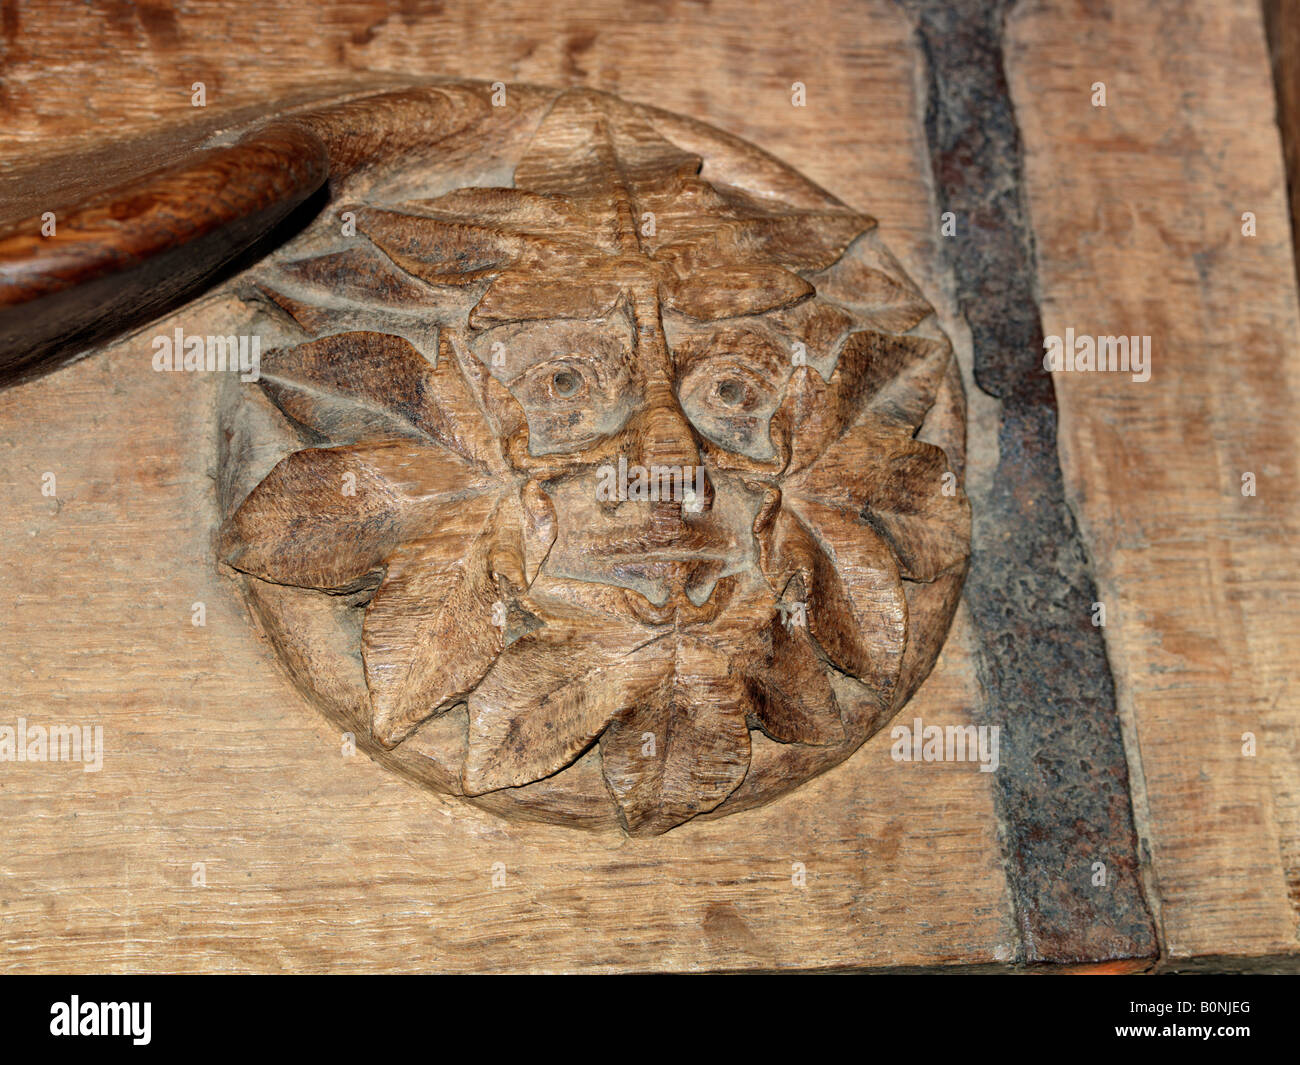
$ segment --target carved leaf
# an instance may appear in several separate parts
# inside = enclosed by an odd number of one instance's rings
[[[877,241],[873,232],[855,242],[842,258],[831,267],[812,278],[819,294],[842,305],[852,307],[877,329],[899,334],[908,332],[934,311],[896,261]]]
[[[454,190],[436,198],[412,201],[410,206],[425,214],[441,218],[472,218],[491,223],[505,233],[577,245],[593,240],[594,232],[592,216],[563,195],[547,195],[522,188],[492,187],[469,187]]]
[[[404,306],[412,310],[428,308],[430,291],[427,287],[412,279],[409,273],[395,268],[388,258],[371,248],[359,245],[337,252],[331,252],[283,263],[278,269],[287,284],[311,292],[316,301],[334,303],[341,299],[356,302],[380,302],[388,306]],[[272,282],[273,287],[285,287]]]
[[[222,529],[221,554],[235,568],[271,582],[332,590],[348,586],[378,568],[384,557],[420,522],[436,520],[438,508],[484,487],[471,466],[452,455],[399,442],[304,450],[289,455],[252,491]]]
[[[718,606],[717,616],[682,626],[683,635],[701,641],[725,657],[739,673],[752,702],[751,723],[778,741],[825,745],[844,738],[839,709],[826,673],[827,664],[812,645],[804,612],[795,600],[803,595],[785,597],[780,606],[766,583],[741,583],[736,576],[722,578],[710,600]]]
[[[905,425],[911,432],[919,427],[935,401],[935,397],[951,362],[952,350],[949,341],[915,336],[893,336],[876,332],[866,332],[850,338],[863,348],[861,355],[867,367],[862,387],[866,402],[863,417],[873,415]]]
[[[813,362],[836,357],[855,324],[853,316],[834,304],[815,298],[799,303],[788,309],[777,312],[771,317],[789,336],[803,341],[807,347],[809,360]]]
[[[767,735],[780,742],[824,745],[838,742],[844,738],[844,731],[834,693],[827,676],[825,664],[811,644],[806,623],[797,610],[790,609],[785,619],[775,615],[762,630],[762,648],[758,655],[742,660],[742,668],[748,693],[754,704],[756,722]]]
[[[865,331],[852,334],[845,342],[829,382],[810,366],[799,367],[789,379],[779,408],[773,419],[773,445],[780,453],[788,446],[790,457],[787,472],[791,476],[810,465],[860,418],[872,415],[889,418],[915,428],[932,405],[950,356],[950,347],[946,341]],[[783,433],[789,444],[779,438]]]
[[[363,625],[362,650],[372,709],[372,734],[382,745],[393,747],[428,718],[459,702],[482,679],[505,645],[506,599],[492,564],[493,549],[501,532],[496,525],[501,503],[485,495],[464,500],[437,529],[395,551],[387,560],[387,573],[368,608]]]
[[[470,318],[471,328],[484,328],[507,322],[529,319],[558,317],[588,319],[609,315],[623,292],[623,281],[603,270],[595,269],[566,271],[561,276],[548,278],[546,285],[539,285],[537,270],[521,268],[503,271],[475,307]]]
[[[815,640],[839,669],[864,681],[886,694],[893,688],[899,672],[906,633],[906,605],[896,561],[887,546],[866,523],[857,522],[843,510],[792,497],[775,516],[769,546],[762,551],[762,566],[772,588],[790,600],[804,600],[807,626]]]
[[[640,198],[646,189],[673,185],[678,178],[699,173],[703,160],[662,138],[645,119],[609,98],[581,92],[566,93],[554,103],[524,158],[516,165],[515,186],[554,196],[561,196],[598,218],[615,248],[623,238],[623,227],[613,220],[623,204]]]
[[[850,273],[850,289],[854,297],[852,303],[877,329],[899,334],[907,332],[932,313],[932,309],[923,298],[881,271],[860,266]]]
[[[270,397],[289,417],[331,439],[372,440],[405,436],[442,446],[481,466],[500,466],[499,450],[449,347],[441,344],[438,365],[433,367],[407,340],[387,334],[361,332],[338,334],[268,354],[261,382]]]
[[[525,579],[528,585],[532,584],[557,535],[557,518],[552,500],[536,481],[529,480],[522,488],[519,496],[521,511],[520,525],[522,533]]]
[[[680,275],[689,276],[708,263],[735,262],[776,262],[794,271],[816,271],[824,269],[836,261],[855,238],[875,224],[871,220],[851,212],[805,212],[784,210],[779,213],[756,213],[726,219],[710,232],[662,249],[655,257],[672,264]]]
[[[562,624],[555,621],[509,645],[469,698],[469,742],[463,774],[464,790],[472,795],[533,782],[566,767],[594,742],[613,717],[661,680],[638,669],[636,660],[629,657],[649,631],[625,625]]]
[[[644,118],[618,103],[587,92],[559,96],[514,172],[514,188],[468,188],[387,210],[354,206],[359,228],[400,269],[431,284],[463,287],[489,278],[491,282],[471,316],[473,328],[533,317],[597,317],[614,305],[628,283],[627,257],[643,254],[655,262],[664,302],[685,314],[708,321],[791,306],[812,294],[813,287],[796,273],[824,270],[839,259],[855,238],[874,227],[875,221],[847,210],[801,210],[736,191],[715,189],[698,177],[703,160],[665,140]],[[657,220],[652,228],[641,225],[647,213]]]
[[[557,526],[553,502],[536,481],[528,481],[516,491],[508,491],[502,496],[494,519],[495,537],[490,561],[495,572],[521,589],[531,585],[555,540]]]
[[[927,582],[967,559],[970,539],[970,506],[955,477],[950,480],[951,494],[946,494],[944,476],[951,471],[947,457],[941,448],[913,438],[905,428],[866,420],[847,433],[808,470],[784,483],[792,499],[807,498],[844,510],[847,516],[861,515],[885,538],[899,561],[903,577]]]
[[[435,284],[464,286],[517,262],[526,248],[527,239],[495,227],[474,222],[440,219],[396,211],[354,207],[360,230],[400,267],[414,276]]]
[[[813,287],[797,275],[781,267],[767,264],[749,266],[743,265],[728,268],[703,270],[684,279],[675,279],[666,286],[666,300],[672,308],[693,318],[704,320],[742,316],[790,306],[813,295]]]
[[[701,642],[673,633],[638,651],[628,666],[660,679],[653,688],[617,717],[601,737],[603,773],[631,835],[654,835],[716,807],[740,784],[749,768],[750,746],[747,718],[754,706],[742,682],[728,669],[728,659]]]

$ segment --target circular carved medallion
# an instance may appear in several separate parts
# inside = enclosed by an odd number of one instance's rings
[[[485,86],[451,83],[366,97],[301,116],[348,166],[318,219],[253,273],[243,296],[266,342],[259,386],[245,385],[226,413],[221,558],[242,575],[251,606],[298,687],[379,761],[427,786],[513,816],[648,834],[769,801],[846,758],[900,709],[931,670],[955,609],[969,554],[969,509],[961,487],[965,403],[950,347],[923,297],[876,238],[875,224],[758,149],[695,122],[593,92],[515,88],[502,108]]]

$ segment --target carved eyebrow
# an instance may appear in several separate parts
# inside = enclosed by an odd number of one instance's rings
[[[725,355],[729,355],[752,368],[764,378],[776,383],[783,381],[792,369],[791,356],[793,349],[790,339],[763,324],[751,323],[706,330],[682,331],[670,340],[679,379],[685,377],[703,362]]]
[[[632,327],[630,319],[624,313],[611,318],[589,319],[549,319],[507,323],[480,331],[470,340],[474,354],[486,365],[492,366],[494,344],[499,342],[505,346],[505,373],[499,376],[511,381],[531,367],[561,356],[578,353],[595,357],[592,361],[599,374],[611,365],[627,365],[632,357]]]

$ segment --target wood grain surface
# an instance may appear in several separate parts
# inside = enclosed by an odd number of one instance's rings
[[[1141,385],[1120,374],[1058,374],[1062,461],[1109,616],[1105,634],[1126,723],[1140,829],[1150,852],[1150,882],[1168,957],[1295,955],[1300,945],[1300,698],[1292,679],[1300,638],[1296,553],[1300,514],[1297,494],[1297,312],[1285,183],[1265,42],[1257,6],[1247,3],[1206,5],[1168,34],[1174,4],[1141,3],[1116,7],[1109,22],[1039,4],[1024,9],[1011,24],[1013,87],[1021,109],[1047,331],[1152,336],[1152,379]],[[1108,84],[1108,107],[1089,105],[1090,86],[1098,80]],[[1243,214],[1257,215],[1257,237],[1243,236]],[[1256,475],[1257,495],[1242,496],[1244,472]],[[1254,757],[1242,754],[1246,732],[1257,740]]]
[[[289,683],[214,559],[217,381],[151,372],[149,338],[178,326],[197,333],[236,309],[215,297],[59,373],[0,394],[0,660],[10,663],[0,722],[102,724],[107,752],[99,774],[66,764],[0,764],[0,967],[6,970],[666,970],[1013,965],[1023,956],[990,776],[971,766],[894,763],[882,733],[841,766],[773,805],[642,841],[513,823],[415,788],[342,745]],[[1108,375],[1057,375],[1062,468],[1107,613],[1106,648],[1117,681],[1148,898],[1158,918],[1164,964],[1294,965],[1300,909],[1300,734],[1288,667],[1300,649],[1295,590],[1296,300],[1283,172],[1260,11],[1248,0],[1201,6],[1147,2],[1020,4],[1006,27],[1007,66],[1020,127],[1046,331],[1152,334],[1155,370],[1145,385]],[[977,487],[996,467],[996,403],[971,385],[969,341],[943,260],[923,122],[923,62],[906,12],[892,3],[559,5],[454,3],[295,5],[274,11],[221,4],[3,4],[0,175],[104,136],[189,118],[191,83],[205,80],[210,107],[247,107],[315,80],[377,72],[593,86],[700,119],[755,142],[866,214],[928,295],[964,366],[971,416],[968,480]],[[934,672],[904,714],[964,725],[983,699],[964,608]],[[1242,238],[1240,213],[1257,212],[1258,237]],[[1107,109],[1088,103],[1097,80],[1110,87]],[[808,107],[791,107],[792,82],[807,84]],[[1257,474],[1257,495],[1240,495],[1245,471]],[[206,626],[191,625],[193,603],[206,604]],[[40,494],[44,473],[56,474],[55,497]]]
[[[23,543],[22,556],[5,553],[3,653],[14,665],[6,719],[103,725],[106,751],[98,774],[67,764],[5,764],[0,787],[6,830],[0,905],[8,970],[607,970],[925,965],[1010,958],[1016,940],[1004,892],[987,776],[971,765],[922,766],[891,762],[885,734],[853,760],[770,807],[680,829],[652,842],[509,822],[455,800],[434,797],[359,755],[344,757],[342,740],[296,692],[250,621],[237,589],[217,572],[213,536],[219,520],[211,477],[217,463],[215,388],[152,371],[142,337],[24,388],[0,393],[8,536]],[[963,725],[973,696],[960,626],[914,707],[925,719]],[[159,416],[144,423],[102,413],[109,395]],[[53,408],[66,412],[38,442],[20,427]],[[187,330],[239,313],[224,302],[184,319]],[[41,474],[58,474],[58,497],[40,497]],[[206,626],[191,625],[193,603],[206,603]],[[793,886],[796,861],[807,869],[807,888]],[[206,887],[194,887],[195,863],[205,863]]]

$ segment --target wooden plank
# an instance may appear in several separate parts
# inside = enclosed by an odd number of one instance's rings
[[[2,655],[17,666],[5,705],[8,718],[103,725],[108,749],[99,774],[63,765],[7,765],[0,777],[0,814],[14,831],[0,861],[5,969],[152,970],[587,970],[881,967],[1011,963],[1022,951],[1007,892],[989,777],[971,764],[894,763],[887,730],[847,763],[772,805],[643,841],[507,822],[457,801],[436,799],[361,757],[343,758],[340,739],[290,685],[215,562],[216,385],[209,378],[152,373],[150,338],[160,332],[211,333],[235,308],[219,299],[159,322],[96,358],[0,396],[5,486]],[[415,55],[445,73],[489,74],[503,54],[519,57],[507,75],[557,83],[585,78],[562,55],[634,97],[698,115],[757,140],[884,221],[881,229],[922,285],[935,287],[934,245],[907,21],[883,3],[863,15],[820,6],[815,30],[800,12],[775,13],[756,27],[749,7],[737,3],[696,17],[688,34],[675,22],[625,23],[612,5],[593,10],[588,25],[523,6],[483,13],[467,4],[428,19],[375,18],[370,63],[395,68]],[[313,61],[338,70],[358,29],[296,9],[284,15],[285,54],[209,80],[251,92],[297,80]],[[938,666],[906,714],[939,724],[968,724],[980,699],[962,616]],[[128,51],[109,88],[129,125],[159,116],[159,76]],[[210,50],[199,20],[160,45],[178,68]],[[26,48],[50,47],[81,16],[57,9],[57,33],[18,14]],[[43,78],[35,63],[12,68],[10,102],[57,114],[29,94]],[[817,87],[816,117],[790,106],[790,82],[801,76]],[[235,55],[256,32],[232,11]],[[57,475],[55,499],[40,495],[43,473]],[[206,627],[191,626],[192,603],[206,603]],[[796,861],[808,868],[807,889],[791,882]],[[204,863],[207,887],[193,886],[194,862]],[[828,63],[825,40],[845,42]]]
[[[290,687],[213,565],[210,471],[216,466],[212,389],[147,370],[150,330],[105,356],[1,396],[0,653],[11,665],[1,719],[103,723],[110,748],[101,774],[55,765],[0,769],[0,815],[9,827],[0,861],[0,966],[8,970],[741,968],[1004,963],[1021,956],[988,774],[893,764],[883,735],[843,766],[770,807],[641,842],[518,826],[421,792],[361,758],[343,759],[334,735]],[[1020,4],[1006,28],[1007,68],[1021,134],[1045,331],[1150,332],[1156,341],[1153,381],[1135,385],[1107,375],[1057,375],[1062,470],[1109,622],[1105,633],[1132,772],[1146,886],[1171,967],[1295,960],[1300,850],[1297,713],[1286,667],[1297,649],[1294,537],[1296,304],[1281,165],[1259,11],[1247,0],[1203,8],[1148,0],[1129,5]],[[35,156],[191,117],[191,83],[205,80],[211,107],[246,107],[312,81],[382,72],[592,85],[710,122],[768,149],[881,223],[883,237],[934,301],[967,369],[972,454],[992,455],[998,405],[970,387],[971,352],[940,251],[924,126],[924,67],[906,15],[894,4],[673,4],[630,14],[620,4],[446,3],[425,11],[368,1],[276,8],[48,4],[16,0],[0,17],[0,175],[18,172]],[[906,714],[957,725],[980,707],[969,617],[962,613],[938,667]],[[198,329],[219,304],[155,326]],[[808,862],[809,889],[790,887],[790,862]],[[1087,103],[1095,80],[1111,88],[1105,112]],[[1240,237],[1243,210],[1257,212],[1259,236]],[[808,108],[789,106],[794,80],[808,84]],[[195,600],[208,603],[207,628],[188,624]],[[58,474],[58,498],[40,496],[42,473]],[[191,887],[192,863],[207,862],[208,888]],[[1239,495],[1244,470],[1258,475],[1257,497]],[[490,887],[494,862],[506,863],[506,887]],[[1245,731],[1256,734],[1257,756],[1240,755]]]
[[[341,737],[292,688],[214,556],[216,435],[213,378],[152,373],[149,331],[110,352],[0,396],[0,451],[5,455],[0,652],[11,666],[1,722],[101,724],[105,733],[103,769],[91,774],[71,764],[4,764],[0,771],[0,815],[8,828],[0,868],[0,966],[7,971],[394,970],[668,970],[949,964],[1010,958],[1016,939],[1005,892],[988,780],[973,764],[922,766],[893,762],[886,733],[843,766],[768,807],[644,840],[516,823],[413,787],[363,756],[343,757]],[[936,722],[965,724],[972,704],[965,629],[960,627],[910,712]],[[205,331],[237,308],[222,302],[157,327]],[[807,865],[808,887],[792,886],[793,862]],[[57,475],[56,498],[39,493],[45,472]],[[191,625],[193,603],[206,604],[206,626]],[[207,887],[193,887],[194,863],[204,863]],[[106,395],[131,414],[106,413]],[[497,862],[504,863],[504,886],[492,886]]]
[[[1297,496],[1297,307],[1283,172],[1259,8],[1246,0],[1197,7],[1195,18],[1182,18],[1178,5],[1149,2],[1108,5],[1106,19],[1035,3],[1012,17],[1008,65],[1023,127],[1047,333],[1151,335],[1153,373],[1145,384],[1114,373],[1057,373],[1063,466],[1108,611],[1107,649],[1115,670],[1130,755],[1140,767],[1137,808],[1167,954],[1172,961],[1206,955],[1296,954],[1300,912],[1300,718],[1292,672],[1300,647],[1300,590],[1294,558],[1300,514]],[[1107,84],[1106,108],[1089,103],[1096,81]],[[1257,237],[1242,235],[1242,213],[1257,215]],[[1255,473],[1258,494],[1242,496],[1242,474]],[[1244,734],[1255,736],[1257,754],[1243,756]]]

